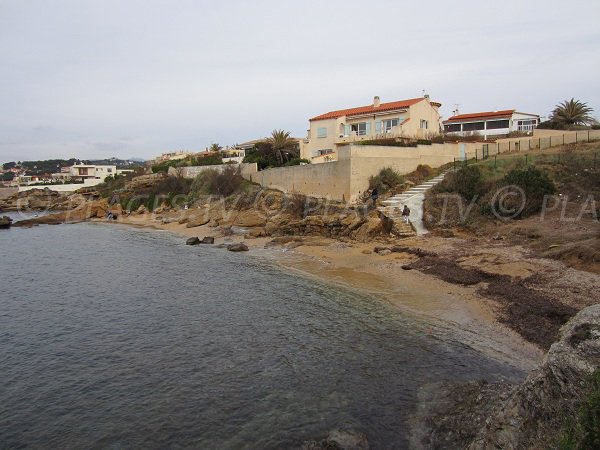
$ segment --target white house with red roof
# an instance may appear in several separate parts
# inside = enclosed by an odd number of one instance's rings
[[[400,137],[424,139],[440,134],[440,115],[438,110],[441,104],[430,100],[429,96],[405,100],[383,103],[377,95],[371,105],[332,111],[319,115],[309,119],[310,127],[306,139],[301,140],[300,145],[301,157],[314,163],[332,161],[337,160],[336,150],[338,146],[362,140],[381,139],[395,137]]]
[[[514,131],[530,133],[540,124],[540,115],[534,114],[517,112],[514,108],[509,110],[493,111],[463,114],[456,114],[449,118],[443,122],[444,130],[445,134],[454,134],[458,136],[477,135],[481,135],[486,139],[492,137],[503,137]]]

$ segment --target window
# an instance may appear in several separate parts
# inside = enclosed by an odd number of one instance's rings
[[[428,129],[428,121],[423,119],[421,119],[420,122],[420,128],[423,129]]]
[[[519,120],[517,126],[518,124],[518,131],[530,131],[532,130],[536,127],[537,123],[537,119],[532,119],[528,120]]]
[[[317,137],[319,138],[323,138],[327,137],[327,128],[323,127],[319,127],[317,131]]]
[[[449,125],[445,125],[444,128],[445,132],[461,132],[461,124],[447,124]]]
[[[362,123],[352,124],[351,127],[351,131],[355,131],[357,135],[366,135],[367,133],[367,122],[360,122]]]
[[[484,130],[485,128],[485,123],[483,122],[474,122],[472,123],[467,123],[463,124],[463,131],[473,131]]]
[[[509,120],[494,120],[492,121],[488,121],[487,124],[487,129],[498,129],[509,128]]]
[[[112,173],[112,168],[108,168],[107,171],[108,173]]]
[[[393,127],[395,127],[399,125],[399,119],[397,118],[393,119],[384,120],[383,123],[383,130],[385,133],[389,133]]]
[[[333,153],[333,150],[331,149],[320,149],[322,150],[318,150],[315,152],[315,156],[320,156],[327,155]]]

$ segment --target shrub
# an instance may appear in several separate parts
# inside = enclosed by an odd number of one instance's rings
[[[390,189],[398,186],[404,183],[404,178],[398,173],[391,168],[385,168],[380,171],[378,175],[370,177],[369,182],[369,189],[377,188],[381,193],[386,192]]]
[[[530,166],[525,169],[513,169],[500,181],[499,188],[504,188],[509,195],[504,198],[508,203],[504,206],[507,210],[520,211],[517,215],[510,213],[511,217],[519,218],[528,216],[541,210],[543,202],[544,196],[554,194],[555,190],[555,186],[546,174],[533,166]],[[496,204],[495,207],[497,212],[500,205]],[[524,192],[525,198],[522,198]],[[497,198],[496,202],[500,201]]]
[[[310,164],[310,161],[306,159],[298,158],[293,158],[283,164],[284,167],[288,166],[292,166],[304,164]]]
[[[236,192],[245,181],[241,175],[239,166],[228,165],[221,170],[208,169],[200,173],[193,181],[190,190],[193,197],[209,194],[224,196],[226,197]]]
[[[194,166],[222,165],[223,161],[221,154],[212,154],[205,156],[201,156],[191,159],[191,165]]]
[[[484,192],[484,186],[482,174],[478,166],[468,166],[447,175],[443,181],[434,187],[435,192],[454,192],[459,194],[468,201],[471,201],[474,197],[478,197]]]

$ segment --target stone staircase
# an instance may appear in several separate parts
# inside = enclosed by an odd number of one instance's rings
[[[408,190],[381,202],[382,206],[377,209],[390,219],[394,221],[395,227],[401,234],[408,233],[409,228],[411,234],[422,235],[428,233],[423,224],[423,203],[425,192],[440,182],[445,177],[446,173],[442,174]],[[411,211],[409,218],[410,224],[405,224],[402,218],[402,212],[404,205],[408,205]]]

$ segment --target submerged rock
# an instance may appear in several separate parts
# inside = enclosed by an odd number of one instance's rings
[[[330,432],[325,439],[319,441],[311,440],[303,443],[301,450],[369,450],[369,444],[366,436],[362,433],[352,430],[341,430],[337,429]]]
[[[200,242],[200,244],[214,244],[214,237],[205,236]]]
[[[201,243],[200,239],[197,237],[191,237],[186,240],[186,245],[197,245]]]

